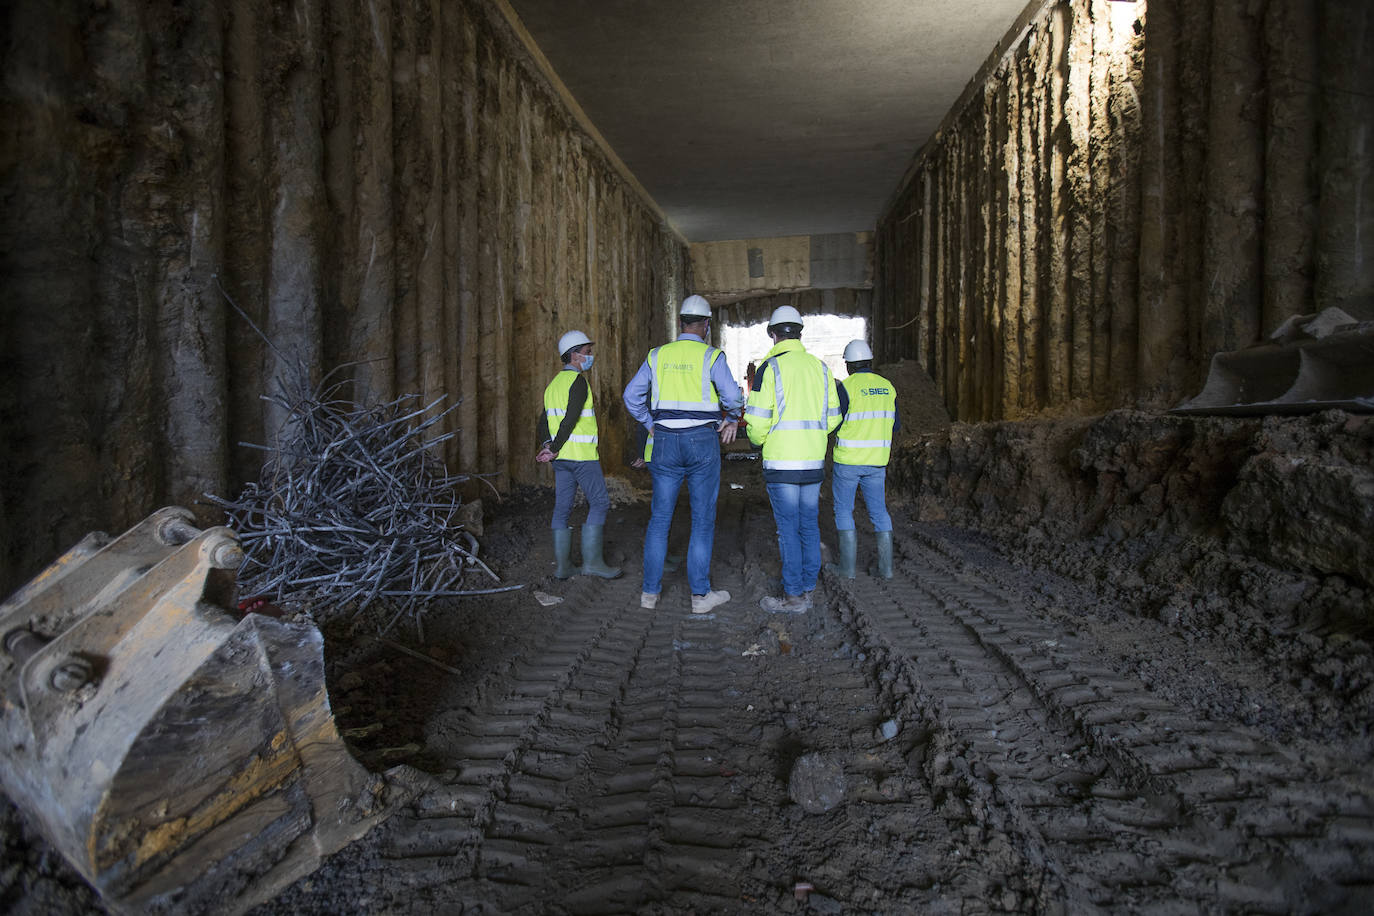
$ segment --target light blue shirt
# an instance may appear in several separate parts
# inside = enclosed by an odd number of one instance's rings
[[[650,395],[652,384],[652,374],[647,358],[624,390],[623,399],[627,410],[634,419],[647,429],[653,430],[654,421],[650,408]],[[724,353],[711,366],[711,379],[727,417],[733,422],[738,422],[745,398],[729,369]],[[677,428],[688,428],[714,422],[695,419],[665,419],[659,425]],[[704,342],[700,336],[689,333],[681,333],[677,339]]]

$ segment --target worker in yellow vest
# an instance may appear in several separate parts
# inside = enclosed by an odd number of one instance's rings
[[[588,514],[581,530],[582,574],[611,578],[621,576],[621,569],[606,566],[603,557],[604,524],[609,505],[609,498],[599,460],[597,427],[592,393],[585,374],[593,365],[593,343],[582,331],[572,330],[561,336],[558,346],[564,366],[544,390],[544,408],[536,432],[536,440],[542,443],[535,461],[553,464],[555,479],[555,501],[552,523],[557,579],[567,579],[578,572],[571,562],[572,529],[568,524],[577,489],[581,488],[588,502]]]
[[[897,414],[895,389],[891,382],[872,370],[873,352],[864,340],[852,340],[843,351],[848,375],[839,388],[842,421],[837,430],[833,454],[832,493],[838,544],[838,562],[828,566],[837,575],[853,579],[856,575],[857,534],[853,514],[856,490],[861,491],[877,538],[877,574],[884,578],[892,578],[892,522],[885,505],[885,475],[895,431],[900,428]]]
[[[641,608],[654,609],[659,597],[672,517],[682,484],[687,484],[691,509],[691,530],[687,554],[687,573],[693,613],[706,613],[730,599],[729,591],[711,588],[710,571],[721,463],[720,446],[733,442],[744,397],[720,349],[709,346],[710,307],[705,297],[694,295],[686,297],[679,310],[679,335],[676,340],[653,349],[622,393],[628,413],[652,435],[644,455],[653,479],[650,522],[645,535]]]
[[[818,507],[829,433],[840,424],[839,398],[834,378],[824,363],[806,352],[801,342],[802,320],[795,307],[781,306],[773,311],[767,330],[774,345],[757,369],[745,413],[747,420],[746,432],[753,445],[761,447],[764,480],[776,522],[782,569],[782,597],[764,596],[759,605],[769,612],[802,613],[811,608],[811,599],[821,567]]]

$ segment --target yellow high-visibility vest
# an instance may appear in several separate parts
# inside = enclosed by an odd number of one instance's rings
[[[723,353],[699,340],[680,339],[652,349],[647,356],[651,377],[650,410],[655,420],[684,418],[718,420],[721,415],[719,397],[711,380],[711,367]]]
[[[750,393],[745,413],[748,420],[746,430],[751,442],[761,447],[764,471],[805,471],[823,468],[829,432],[840,424],[839,400],[834,378],[825,364],[804,350],[799,340],[789,339],[778,343],[767,355],[757,371],[763,375],[759,389]]]
[[[895,390],[890,380],[870,371],[862,370],[851,375],[842,383],[848,398],[848,409],[838,430],[833,459],[837,464],[885,467],[889,461],[893,430],[896,418]]]
[[[589,461],[599,460],[597,426],[594,413],[592,392],[589,383],[587,393],[580,416],[569,437],[558,454],[558,460]],[[544,404],[550,435],[555,437],[567,411],[570,388],[580,374],[577,370],[566,368],[557,374],[545,389]]]

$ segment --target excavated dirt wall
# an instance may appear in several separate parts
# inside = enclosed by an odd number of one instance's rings
[[[257,473],[260,454],[237,443],[262,443],[279,418],[260,400],[269,379],[299,361],[317,372],[347,363],[359,397],[385,400],[410,392],[462,402],[448,426],[461,430],[444,455],[454,470],[493,475],[493,483],[550,482],[530,459],[541,389],[557,366],[556,337],[573,326],[590,333],[601,356],[592,375],[607,455],[619,456],[628,425],[617,394],[661,331],[686,279],[686,246],[588,134],[492,0],[409,0],[397,3],[246,0],[240,3],[23,0],[4,10],[0,220],[0,420],[0,591],[6,592],[90,529],[120,530],[162,504],[192,502],[205,491],[230,492]],[[270,350],[226,303],[226,292],[271,339]]]
[[[1308,417],[1226,418],[1177,417],[1123,409],[1094,418],[956,424],[898,445],[890,474],[897,486],[911,493],[921,520],[970,527],[1007,540],[1030,561],[1048,555],[1074,575],[1099,566],[1102,579],[1119,584],[1129,579],[1157,590],[1162,611],[1170,614],[1182,594],[1196,594],[1199,601],[1234,592],[1252,610],[1333,620],[1367,637],[1374,632],[1374,472],[1374,417],[1331,411]]]
[[[1172,406],[1198,390],[1212,354],[1256,343],[1289,316],[1338,305],[1358,317],[1374,317],[1374,192],[1366,135],[1374,116],[1374,58],[1369,55],[1374,9],[1358,0],[1278,0],[1260,5],[1239,0],[1120,2],[1115,0],[1053,0],[1013,31],[917,157],[879,222],[876,241],[875,338],[882,358],[915,358],[931,370],[953,415],[967,421],[1097,412],[1112,408]]]
[[[811,289],[744,298],[718,307],[716,312],[718,325],[749,326],[767,321],[775,309],[784,305],[791,305],[804,317],[812,315],[831,315],[861,317],[868,321],[872,320],[872,290],[856,288],[838,288],[834,289]]]

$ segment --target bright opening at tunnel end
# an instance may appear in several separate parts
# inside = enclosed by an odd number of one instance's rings
[[[808,352],[825,362],[838,379],[847,376],[842,355],[845,344],[856,339],[867,339],[867,323],[863,317],[827,315],[804,315],[803,319],[802,344]],[[772,347],[766,321],[750,326],[722,326],[720,333],[720,342],[732,372],[741,379],[742,387],[749,362],[759,363]]]

